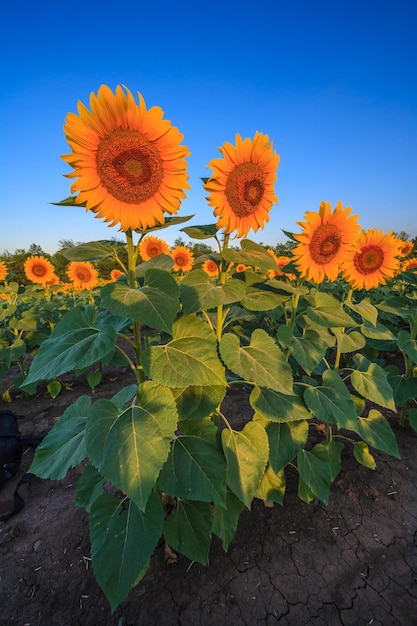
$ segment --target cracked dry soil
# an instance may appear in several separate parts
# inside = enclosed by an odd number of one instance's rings
[[[19,514],[0,524],[1,577],[0,592],[0,626],[132,626],[291,625],[360,625],[407,626],[417,624],[417,489],[416,434],[408,428],[400,428],[391,420],[398,441],[401,461],[375,451],[377,470],[373,471],[358,465],[349,451],[344,454],[342,470],[333,485],[327,507],[318,500],[309,505],[298,500],[296,476],[289,471],[284,505],[267,508],[259,499],[241,515],[236,536],[225,554],[219,540],[214,536],[208,566],[202,566],[179,554],[176,563],[166,564],[163,542],[157,548],[145,577],[112,614],[107,600],[95,580],[91,565],[87,513],[73,504],[80,468],[73,469],[63,481],[34,479],[20,489],[27,505]],[[19,424],[24,434],[46,434],[62,411],[80,395],[91,393],[84,379],[71,380],[54,401],[43,387],[36,396],[25,398],[14,392],[11,408],[23,417]],[[227,395],[225,413],[239,430],[249,416],[248,393],[234,391]],[[93,395],[93,399],[112,396],[126,381],[126,373],[122,370],[105,377]],[[0,492],[0,504],[3,510],[12,490],[12,484]],[[21,474],[29,467],[33,452],[30,448],[24,455]]]

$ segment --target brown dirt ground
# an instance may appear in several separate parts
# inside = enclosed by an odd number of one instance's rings
[[[27,505],[19,514],[0,524],[0,626],[144,626],[275,625],[384,625],[417,625],[417,489],[416,434],[407,427],[400,428],[392,421],[399,445],[401,461],[375,451],[377,471],[358,466],[348,451],[344,456],[343,469],[333,485],[328,505],[315,500],[310,506],[298,500],[295,476],[289,473],[284,506],[265,507],[260,500],[241,515],[236,536],[225,554],[219,540],[214,536],[208,565],[204,567],[179,554],[175,564],[166,564],[162,541],[152,558],[150,569],[142,581],[112,614],[107,600],[95,580],[91,565],[87,513],[73,504],[80,468],[73,469],[63,481],[34,479],[20,489]],[[46,434],[56,419],[79,395],[91,393],[84,379],[67,380],[67,386],[54,401],[42,387],[36,396],[24,397],[15,390],[10,408],[24,417],[19,423],[23,434]],[[228,395],[225,413],[233,418],[235,428],[243,424],[248,414],[247,394],[234,392]],[[124,369],[106,375],[92,398],[111,397],[130,377]],[[13,490],[11,484],[0,495],[3,512]],[[34,450],[27,449],[20,473],[30,466]]]

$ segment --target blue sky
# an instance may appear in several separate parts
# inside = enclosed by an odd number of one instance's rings
[[[3,6],[0,39],[2,62],[0,90],[0,136],[1,208],[0,253],[39,244],[45,252],[56,252],[59,240],[87,241],[125,236],[81,208],[57,207],[50,204],[70,195],[70,180],[63,176],[71,170],[59,157],[69,151],[62,128],[67,112],[76,112],[78,99],[88,105],[89,95],[104,83],[114,89],[119,83],[142,93],[148,106],[161,105],[167,119],[180,129],[192,155],[187,159],[191,188],[179,214],[196,214],[190,225],[215,223],[199,179],[208,175],[207,162],[219,155],[218,148],[226,141],[234,143],[235,133],[252,138],[256,130],[268,134],[281,158],[276,189],[280,204],[274,206],[264,230],[247,237],[271,245],[287,240],[281,230],[300,232],[298,224],[306,211],[317,211],[322,200],[351,206],[362,227],[417,234],[417,5],[414,1],[281,1],[165,2],[159,3],[91,1],[23,1]],[[159,233],[171,244],[180,233],[174,228]]]

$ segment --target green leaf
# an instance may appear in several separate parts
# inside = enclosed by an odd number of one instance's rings
[[[375,325],[368,323],[365,321],[362,325],[360,330],[365,337],[371,339],[375,339],[379,341],[386,340],[395,340],[394,334],[386,327],[382,323],[378,322]]]
[[[145,282],[143,287],[136,289],[132,289],[126,284],[119,281],[110,283],[104,286],[101,293],[103,306],[116,315],[124,316],[153,328],[171,333],[172,325],[177,315],[179,304],[179,288],[175,279],[168,271],[152,268],[145,273]]]
[[[268,420],[275,422],[285,422],[298,421],[302,419],[310,419],[312,416],[299,396],[295,394],[291,395],[281,393],[268,388],[255,386],[251,392],[249,400],[252,407],[257,413]]]
[[[408,416],[409,422],[409,423],[412,429],[416,432],[417,432],[417,409],[415,408],[410,409]]]
[[[345,312],[340,301],[334,296],[330,294],[322,292],[318,292],[305,298],[312,305],[307,308],[306,313],[308,317],[321,326],[334,327],[351,327],[358,326],[354,319]]]
[[[169,454],[171,440],[177,425],[177,415],[175,402],[169,389],[150,381],[146,381],[139,387],[137,398],[138,406],[131,406],[120,413],[119,408],[111,401],[104,399],[98,401],[92,407],[86,429],[86,442],[88,454],[91,461],[105,477],[136,503],[139,508],[143,511],[161,469]]]
[[[354,352],[362,349],[366,344],[366,340],[364,336],[359,332],[354,330],[350,332],[343,332],[339,329],[335,328],[332,331],[336,337],[339,351],[344,354]]]
[[[89,512],[93,503],[103,492],[103,488],[105,483],[105,479],[101,474],[92,464],[88,463],[85,468],[79,480],[76,493],[75,504],[83,507]]]
[[[212,224],[208,225],[191,226],[180,229],[180,231],[185,233],[191,238],[200,240],[204,239],[213,238],[217,235],[217,229],[216,224]]]
[[[100,371],[97,371],[93,372],[89,372],[87,375],[87,381],[91,389],[94,389],[101,382],[102,378],[102,372]]]
[[[332,370],[326,370],[323,374],[323,385],[315,386],[309,386],[304,393],[304,399],[307,406],[314,415],[319,419],[325,422],[330,423],[335,422],[339,428],[349,429],[358,432],[358,427],[357,416],[354,404],[347,388],[341,379],[338,373]]]
[[[164,528],[164,535],[166,540],[170,547],[186,556],[191,560],[196,561],[205,565],[207,562],[211,540],[212,518],[211,508],[209,503],[201,502],[192,502],[185,500],[179,500],[176,507],[165,521]]]
[[[321,449],[316,451],[314,447],[310,452],[304,449],[299,452],[297,456],[297,465],[302,480],[315,495],[326,504],[327,504],[332,478],[332,472],[330,463],[323,457]]]
[[[266,501],[280,503],[282,506],[286,487],[286,480],[284,470],[275,473],[270,464],[268,465],[256,494],[256,497]]]
[[[275,309],[286,303],[291,297],[287,294],[283,295],[277,291],[266,286],[266,283],[255,283],[250,285],[246,289],[246,295],[241,300],[241,304],[250,311],[270,311]]]
[[[227,482],[230,488],[249,509],[252,501],[261,482],[267,463],[269,452],[268,437],[263,427],[258,423],[251,421],[240,432],[227,428],[222,431],[222,443],[227,462]]]
[[[376,463],[374,457],[370,454],[368,445],[364,441],[354,442],[354,446],[353,450],[355,459],[361,464],[368,468],[372,469],[376,469]]]
[[[142,230],[137,228],[136,232],[140,233],[144,232],[145,233],[153,232],[159,230],[164,229],[173,225],[181,224],[188,221],[194,217],[194,215],[182,216],[176,215],[178,216],[169,216],[165,217],[164,222],[158,224],[152,227]]]
[[[394,411],[396,410],[392,388],[388,380],[388,376],[381,366],[368,360],[362,354],[356,354],[353,358],[357,368],[351,373],[351,382],[356,391],[365,398],[379,405]]]
[[[402,375],[388,375],[388,380],[391,387],[393,391],[394,397],[396,403],[401,404],[410,400],[417,398],[417,378],[409,378]]]
[[[269,460],[274,471],[277,473],[292,461],[303,447],[307,441],[309,429],[307,420],[302,420],[297,422],[281,423],[269,423],[266,427],[266,431],[268,436],[270,452],[269,453]]]
[[[92,261],[107,258],[114,255],[114,243],[113,245],[108,241],[94,241],[85,243],[62,250],[60,252],[67,260],[74,261]]]
[[[91,508],[90,519],[91,552],[94,571],[97,581],[111,604],[112,611],[114,611],[133,586],[137,584],[147,571],[149,564],[149,560],[160,538],[163,526],[163,509],[159,498],[155,493],[150,497],[145,511],[141,511],[133,501],[124,502],[117,499],[111,494],[105,493],[94,501]]]
[[[281,325],[277,332],[277,339],[282,345],[290,350],[290,352],[299,365],[309,374],[313,371],[322,360],[326,353],[328,347],[326,342],[322,338],[319,333],[311,329],[307,329],[302,336],[296,336],[291,328],[285,325]]]
[[[417,341],[414,339],[412,339],[410,333],[404,330],[401,330],[398,335],[397,342],[398,348],[404,352],[412,361],[414,364],[417,363]]]
[[[226,495],[226,505],[223,507],[216,505],[214,513],[212,530],[222,541],[223,550],[227,551],[229,545],[235,534],[237,528],[239,517],[245,505],[232,492],[228,491]]]
[[[223,285],[217,285],[213,284],[208,275],[202,270],[193,270],[184,276],[180,286],[181,294],[181,298],[184,314],[188,314],[204,310],[211,309],[222,304],[230,304],[240,301],[243,297],[245,293],[245,286],[242,281],[234,279],[230,279]]]
[[[80,203],[76,203],[76,200],[77,196],[71,196],[59,202],[51,203],[49,203],[58,206],[69,206],[84,207],[86,206],[86,202]]]
[[[197,385],[193,386],[171,389],[175,400],[180,420],[196,420],[211,415],[221,403],[226,393],[226,386],[210,386]]]
[[[173,325],[173,340],[164,345],[158,346],[151,346],[142,352],[141,362],[148,377],[169,387],[185,387],[190,385],[221,386],[226,386],[225,369],[217,355],[217,338],[205,321],[192,315],[179,318]]]
[[[73,404],[67,408],[53,428],[44,438],[36,449],[33,461],[29,471],[39,477],[57,480],[62,479],[69,469],[79,464],[87,455],[85,444],[85,433],[86,423],[90,408],[90,399],[86,396],[82,396]]]
[[[226,366],[245,380],[251,381],[263,387],[267,387],[289,395],[293,395],[293,381],[291,369],[282,352],[273,339],[263,329],[257,329],[252,333],[250,346],[240,347],[239,338],[231,333],[225,333],[220,342],[220,352]]]
[[[161,490],[172,496],[207,502],[213,502],[224,506],[226,494],[226,462],[221,449],[201,437],[183,435],[177,437],[172,444],[171,451],[158,479],[158,484]]]
[[[377,322],[378,315],[378,311],[376,307],[372,305],[369,299],[365,298],[365,299],[358,303],[348,302],[345,303],[349,308],[357,313],[361,316],[363,321],[368,321],[371,325],[375,326]]]
[[[318,458],[329,464],[331,481],[333,481],[339,473],[341,469],[341,456],[344,446],[341,442],[336,442],[333,438],[323,443],[319,443],[314,446],[311,451]]]
[[[47,385],[48,392],[53,400],[54,399],[59,395],[59,394],[61,390],[62,386],[60,382],[58,381],[53,381]]]
[[[104,325],[100,331],[93,326],[95,315],[91,309],[84,311],[80,308],[75,308],[67,314],[56,326],[49,339],[43,342],[31,365],[28,376],[19,387],[23,389],[34,382],[55,378],[62,374],[72,370],[85,368],[109,356],[114,350],[116,339],[116,330],[112,324]]]
[[[179,428],[182,434],[201,438],[217,446],[220,436],[219,430],[210,417],[207,417],[199,419],[195,419],[179,420]]]
[[[241,241],[241,250],[235,250],[231,248],[224,249],[222,252],[222,257],[226,260],[237,264],[241,263],[247,265],[258,268],[261,271],[266,271],[277,267],[274,259],[267,251],[265,247],[250,240],[245,239]]]
[[[400,458],[397,442],[394,434],[388,422],[380,412],[374,409],[371,409],[367,418],[359,417],[359,434],[369,445],[388,454],[397,458]]]
[[[382,311],[389,314],[398,316],[402,318],[407,321],[408,319],[410,302],[408,298],[404,296],[397,296],[388,299],[377,304],[377,308]]]

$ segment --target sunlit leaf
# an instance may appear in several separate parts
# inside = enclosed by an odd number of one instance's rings
[[[306,407],[302,399],[296,394],[291,395],[281,393],[269,388],[255,386],[250,395],[250,404],[254,410],[268,420],[275,422],[284,422],[297,421],[313,417]]]
[[[286,480],[284,470],[275,473],[270,464],[268,465],[263,477],[260,485],[256,493],[256,497],[266,501],[275,502],[282,505],[286,487]]]
[[[368,360],[362,354],[358,354],[353,357],[356,366],[351,375],[351,381],[354,388],[365,398],[379,405],[395,411],[396,408],[392,388],[389,382],[388,375],[381,366]]]
[[[394,433],[385,417],[378,411],[374,409],[371,409],[368,416],[364,418],[362,417],[359,418],[359,434],[370,446],[387,453],[393,457],[400,458],[397,442]]]
[[[321,420],[330,423],[336,423],[339,428],[346,428],[358,433],[358,426],[356,410],[347,388],[338,374],[332,370],[326,370],[323,374],[323,385],[313,386],[308,386],[304,393],[304,399],[307,406],[316,417]]]
[[[308,317],[321,326],[334,327],[353,327],[358,325],[353,318],[344,311],[341,302],[334,296],[330,294],[322,292],[318,292],[313,295],[305,297],[310,305],[306,311]]]
[[[372,469],[376,469],[376,463],[374,457],[370,454],[368,445],[363,441],[354,442],[353,453],[354,451],[354,456],[358,462],[368,468]]]
[[[208,275],[202,270],[193,270],[184,276],[180,286],[181,292],[181,301],[183,305],[184,314],[188,314],[203,310],[207,310],[222,304],[226,305],[237,302],[245,295],[245,286],[242,281],[234,279],[230,279],[223,285],[217,285],[213,284]]]

